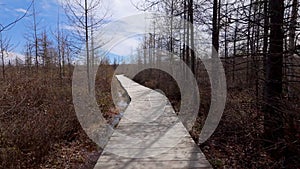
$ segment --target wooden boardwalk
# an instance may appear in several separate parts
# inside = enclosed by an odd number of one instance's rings
[[[117,127],[100,157],[94,169],[171,169],[176,168],[180,169],[199,168],[212,168],[202,152],[190,136],[188,132],[178,118],[168,100],[163,94],[145,87],[137,83],[122,75],[117,75],[117,78],[130,97],[131,101]]]

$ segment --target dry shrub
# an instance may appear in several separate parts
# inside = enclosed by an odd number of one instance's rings
[[[24,164],[17,163],[11,165],[27,165],[27,163],[37,162],[49,151],[50,145],[60,139],[71,138],[72,134],[80,128],[72,105],[71,90],[70,83],[59,79],[54,80],[47,77],[47,74],[40,74],[36,76],[23,76],[8,78],[1,87],[3,92],[1,95],[2,98],[0,102],[1,108],[0,118],[3,137],[10,142],[20,155],[13,158],[15,162],[20,161],[26,163]],[[4,143],[2,147],[9,148]]]
[[[282,110],[285,114],[285,136],[282,150],[284,154],[279,160],[274,159],[267,154],[263,142],[263,113],[260,109],[262,103],[258,102],[256,97],[255,88],[238,81],[235,83],[230,83],[228,90],[227,102],[220,124],[210,139],[200,146],[207,158],[215,168],[296,168],[300,167],[299,159],[300,153],[300,134],[299,100],[293,100],[283,101],[282,106]],[[178,90],[173,93],[168,92],[176,83],[166,76],[158,73],[160,71],[153,71],[149,74],[149,70],[145,70],[137,75],[134,80],[144,85],[153,89],[159,88],[164,91],[171,102],[176,103],[180,103]],[[211,92],[209,80],[206,72],[201,71],[198,80],[201,101],[197,120],[193,128],[190,132],[195,141],[197,140],[206,119],[210,107],[211,97]],[[178,110],[178,104],[172,104],[174,108]],[[172,95],[178,95],[177,97]],[[156,77],[163,76],[160,78]]]
[[[72,101],[72,96],[71,77],[58,78],[58,68],[49,69],[45,70],[41,68],[36,73],[35,69],[29,70],[27,68],[15,69],[10,66],[7,70],[7,75],[5,80],[1,80],[0,89],[0,168],[31,168],[48,159],[43,159],[51,150],[54,145],[61,142],[72,142],[79,139],[77,134],[85,132],[81,128],[76,116]],[[105,71],[105,76],[102,74],[104,70],[99,71],[99,77],[96,82],[96,92],[102,96],[99,102],[100,108],[104,111],[110,110],[111,103],[110,88],[110,83],[113,73],[113,69],[109,66],[103,68]],[[89,141],[80,141],[84,144],[93,144]],[[89,138],[85,137],[83,140]],[[47,158],[53,158],[51,156]],[[51,154],[56,154],[52,152]]]
[[[111,90],[111,83],[113,79],[114,72],[114,68],[112,66],[106,65],[100,65],[99,69],[98,67],[98,72],[96,78],[95,85],[96,99],[102,113],[104,117],[105,118],[109,121],[111,121],[113,117],[117,112],[116,111],[114,103],[113,105]]]

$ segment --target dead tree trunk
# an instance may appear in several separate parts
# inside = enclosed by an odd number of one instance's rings
[[[270,54],[267,58],[265,70],[266,72],[265,91],[264,102],[265,100],[264,113],[264,134],[266,141],[266,146],[273,146],[275,148],[283,137],[283,118],[282,111],[280,111],[280,100],[282,92],[282,88],[283,52],[283,41],[284,35],[282,25],[283,25],[284,11],[284,1],[280,0],[269,0],[270,14],[270,49],[269,54]],[[271,153],[274,155],[276,153]]]
[[[89,49],[89,38],[88,21],[88,7],[87,0],[85,0],[85,7],[84,5],[85,9],[85,39],[86,51],[87,71],[88,88],[88,91],[90,95],[91,93],[91,77],[90,79],[91,75],[90,66]]]
[[[291,19],[289,29],[289,54],[287,57],[287,61],[286,61],[288,65],[294,63],[293,58],[293,56],[295,52],[295,41],[297,25],[298,11],[298,0],[293,0],[292,4]],[[289,84],[289,82],[295,80],[293,79],[294,73],[291,67],[289,66],[286,67],[287,75],[286,73],[287,83],[287,89],[288,97],[291,97],[293,92]]]
[[[195,51],[194,38],[194,32],[193,19],[194,21],[193,12],[193,0],[190,0],[189,3],[189,7],[188,11],[189,15],[189,19],[191,24],[190,28],[191,36],[191,45],[190,47],[191,51],[190,49],[191,59],[191,69],[194,74],[195,74],[196,67],[195,63],[196,64],[195,52],[194,49]]]

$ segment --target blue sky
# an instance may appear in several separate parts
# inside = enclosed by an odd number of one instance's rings
[[[35,3],[37,15],[38,29],[41,31],[45,30],[50,33],[56,30],[57,25],[58,11],[60,11],[60,16],[61,24],[63,28],[68,29],[67,24],[67,19],[64,14],[64,11],[61,6],[59,0],[35,0]],[[27,16],[15,25],[9,30],[2,32],[2,36],[5,37],[10,38],[12,43],[14,47],[13,52],[20,53],[24,53],[24,47],[26,40],[25,36],[32,33],[32,16]],[[0,0],[1,9],[0,12],[0,24],[5,25],[13,21],[18,17],[22,16],[31,3],[31,0]],[[103,0],[103,2],[108,4],[109,10],[111,16],[108,20],[116,20],[123,17],[141,13],[136,9],[132,5],[130,0]],[[118,55],[128,55],[138,42],[136,39],[132,39],[127,42],[131,44],[130,45],[126,44],[116,47],[112,52]],[[133,1],[137,2],[138,0]],[[131,47],[127,47],[131,45]]]
[[[57,16],[59,15],[57,13],[59,6],[56,1],[46,0],[37,0],[35,6],[36,4],[37,18],[38,25],[39,30],[44,30],[48,31],[56,29]],[[23,53],[24,47],[26,41],[25,37],[30,31],[31,33],[32,18],[31,16],[27,16],[8,30],[2,32],[2,36],[5,37],[10,38],[12,43],[14,47],[13,51],[19,53]],[[0,0],[1,9],[5,9],[0,11],[0,22],[2,25],[6,25],[10,23],[20,16],[22,16],[31,3],[31,0]],[[63,14],[61,17],[64,18]],[[30,15],[30,10],[29,13]]]

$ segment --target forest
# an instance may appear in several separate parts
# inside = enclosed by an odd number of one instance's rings
[[[133,0],[121,2],[115,0],[111,2],[104,0],[53,0],[51,15],[46,14],[42,1],[29,0],[20,4],[22,11],[16,15],[1,12],[0,27],[1,70],[0,83],[0,168],[94,168],[105,147],[98,145],[86,130],[78,116],[74,88],[78,67],[83,68],[86,78],[81,79],[87,88],[77,94],[95,98],[105,122],[117,129],[117,120],[124,110],[118,104],[122,99],[128,101],[128,97],[125,90],[114,75],[123,74],[140,84],[154,90],[158,90],[166,96],[178,116],[184,106],[186,112],[196,114],[195,122],[191,124],[183,123],[193,140],[203,153],[213,168],[300,168],[300,107],[299,103],[300,85],[300,17],[298,0]],[[218,123],[211,136],[202,141],[201,133],[211,113],[220,110],[212,105],[221,105],[219,98],[224,99],[224,107]],[[196,83],[193,95],[186,96],[174,74],[178,75],[185,85],[192,84],[194,78]],[[196,105],[196,111],[182,105],[183,100],[188,100],[190,105]],[[4,0],[0,5],[4,8],[15,5]],[[131,28],[137,25],[143,28],[143,35]],[[119,23],[133,23],[126,29]],[[117,36],[126,33],[125,41]],[[121,42],[113,41],[115,35]],[[17,35],[18,31],[22,32],[22,38]],[[106,50],[111,43],[115,46]],[[145,22],[140,20],[144,17]]]

